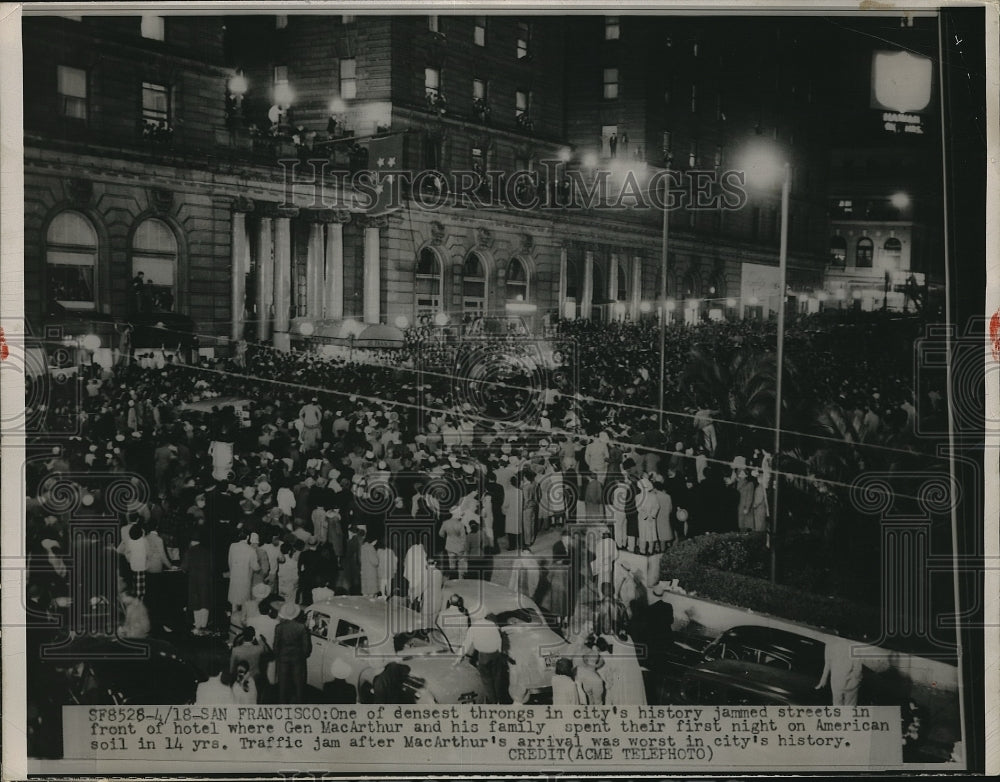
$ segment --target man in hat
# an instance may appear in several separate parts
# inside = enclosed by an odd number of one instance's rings
[[[299,420],[301,424],[301,448],[303,452],[309,452],[316,449],[321,439],[321,428],[323,416],[322,408],[318,404],[318,397],[313,397],[310,402],[301,407],[299,413]]]
[[[300,607],[292,601],[287,601],[280,610],[278,616],[279,621],[274,631],[274,650],[278,688],[278,703],[304,703],[307,673],[307,661],[312,651],[312,646],[310,633],[303,624],[297,621],[300,613]]]

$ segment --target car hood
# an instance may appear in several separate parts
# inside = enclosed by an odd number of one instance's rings
[[[467,702],[482,702],[484,692],[481,678],[477,670],[467,662],[462,662],[459,666],[453,667],[454,655],[432,655],[407,660],[406,664],[410,669],[410,676],[423,679],[426,688],[438,703],[449,704]]]

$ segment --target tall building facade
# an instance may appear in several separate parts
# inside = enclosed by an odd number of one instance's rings
[[[651,315],[663,304],[668,318],[765,317],[776,310],[781,184],[747,182],[719,198],[722,174],[745,169],[745,149],[766,141],[791,168],[788,292],[801,308],[822,284],[829,248],[824,69],[794,65],[819,62],[823,38],[807,20],[716,20],[678,16],[353,16],[327,15],[28,17],[24,18],[27,313],[42,320],[56,308],[123,319],[147,302],[191,316],[204,345],[224,346],[243,336],[287,347],[304,335],[336,334],[376,323],[402,327],[426,318],[455,324],[479,314],[518,317],[537,329],[545,316],[635,319]],[[669,165],[673,205],[665,232],[653,182]],[[362,196],[377,182],[399,195],[374,208]],[[358,169],[375,170],[375,180],[356,179]]]

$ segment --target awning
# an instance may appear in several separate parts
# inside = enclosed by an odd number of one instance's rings
[[[398,328],[385,324],[372,324],[363,330],[353,343],[356,348],[402,348],[405,338],[404,333]]]

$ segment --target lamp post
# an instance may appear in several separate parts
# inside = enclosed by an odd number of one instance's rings
[[[665,385],[664,377],[665,367],[665,338],[666,320],[668,312],[667,305],[667,293],[669,222],[670,175],[671,155],[669,150],[665,148],[664,153],[666,174],[663,178],[664,190],[662,224],[661,260],[660,311],[659,380],[659,410],[658,427],[662,432],[664,423]]]
[[[780,244],[779,255],[779,289],[777,343],[777,366],[774,445],[775,477],[770,547],[770,573],[772,582],[777,583],[777,530],[779,514],[779,497],[780,477],[779,466],[782,402],[783,356],[787,266],[788,220],[789,202],[791,182],[791,171],[790,164],[786,162],[783,167]]]
[[[780,461],[783,372],[785,309],[787,286],[788,219],[791,182],[791,164],[782,159],[778,151],[771,146],[758,140],[752,143],[746,154],[746,169],[748,177],[759,177],[761,187],[773,187],[780,170],[781,180],[781,212],[778,275],[778,295],[776,357],[775,418],[773,446],[774,476],[773,504],[769,534],[770,572],[772,582],[777,582],[777,536],[780,512]]]

